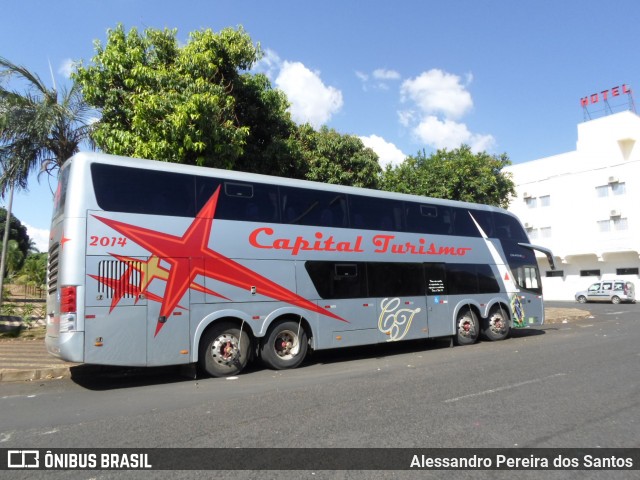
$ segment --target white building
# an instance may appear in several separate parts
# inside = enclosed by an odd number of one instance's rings
[[[545,298],[549,300],[573,300],[576,291],[585,289],[592,283],[600,279],[622,278],[633,281],[638,288],[640,261],[640,117],[630,110],[578,124],[577,150],[570,152],[511,166],[504,170],[512,172],[517,194],[509,208],[523,223],[533,243],[550,248],[554,253],[557,269],[552,273],[545,258],[539,257]]]

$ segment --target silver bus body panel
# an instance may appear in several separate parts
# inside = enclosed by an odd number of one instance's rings
[[[142,366],[182,364],[198,361],[200,339],[208,326],[222,319],[236,318],[257,339],[265,336],[273,322],[285,317],[309,327],[311,347],[318,350],[346,346],[455,335],[458,310],[471,307],[485,317],[496,304],[508,306],[513,327],[544,323],[543,311],[527,311],[530,305],[541,305],[540,296],[516,288],[499,240],[491,238],[420,234],[397,231],[367,230],[227,220],[204,216],[193,218],[102,211],[92,191],[90,166],[93,161],[129,167],[146,168],[261,183],[273,181],[271,177],[82,152],[71,159],[70,189],[67,193],[64,221],[53,219],[51,246],[59,245],[60,264],[56,286],[74,285],[78,287],[77,318],[74,331],[60,332],[60,317],[55,292],[49,292],[47,350],[65,360],[99,364]],[[399,262],[429,264],[490,264],[500,285],[499,294],[451,295],[440,289],[437,279],[429,279],[426,295],[322,299],[304,266],[306,262]],[[201,251],[186,250],[175,256],[158,256],[133,237],[154,234],[176,244],[187,236],[196,224],[210,235],[202,240]],[[396,194],[278,178],[278,184],[395,200]],[[190,272],[176,292],[171,311],[167,311],[168,279],[175,268]],[[494,212],[500,209],[457,202],[458,206]],[[405,201],[425,202],[425,198],[403,195]],[[429,203],[446,206],[452,202],[428,198]],[[519,307],[524,313],[514,323],[514,313]]]

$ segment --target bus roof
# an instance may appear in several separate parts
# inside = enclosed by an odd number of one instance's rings
[[[70,162],[104,163],[121,166],[203,176],[214,177],[226,180],[234,180],[311,189],[348,194],[369,196],[377,198],[384,198],[439,205],[464,207],[505,213],[516,218],[514,214],[502,208],[483,204],[437,198],[358,187],[347,186],[253,173],[182,164],[114,155],[96,152],[83,151],[76,154],[67,160],[62,168]]]

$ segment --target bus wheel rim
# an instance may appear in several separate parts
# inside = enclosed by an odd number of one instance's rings
[[[211,349],[211,356],[218,364],[226,365],[233,362],[239,356],[238,339],[234,336],[225,332],[219,336],[213,341]]]
[[[471,318],[466,316],[461,319],[459,323],[458,330],[461,335],[465,337],[472,337],[476,334],[475,329],[475,324]]]
[[[294,332],[290,330],[284,330],[276,336],[273,347],[275,352],[278,357],[284,360],[290,360],[298,354],[300,349],[298,335]]]
[[[490,317],[489,323],[489,327],[491,331],[497,334],[501,334],[505,332],[506,328],[506,323],[503,318],[501,314],[495,314]]]

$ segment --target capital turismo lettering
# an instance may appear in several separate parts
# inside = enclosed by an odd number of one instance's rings
[[[263,227],[253,230],[249,235],[249,244],[255,248],[291,251],[291,256],[296,256],[305,251],[353,253],[365,253],[365,242],[363,235],[357,235],[353,240],[338,240],[332,235],[327,235],[319,231],[315,232],[312,239],[304,236],[288,237],[279,237],[275,235],[275,229],[268,227]],[[416,242],[398,240],[396,235],[386,234],[378,234],[371,237],[371,246],[374,254],[426,255],[464,256],[473,249],[469,247],[443,246],[428,242],[425,238],[421,238]]]

